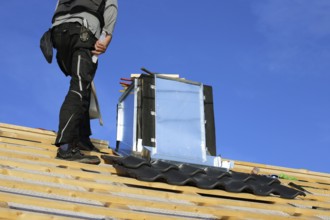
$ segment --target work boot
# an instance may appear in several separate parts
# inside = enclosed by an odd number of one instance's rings
[[[91,151],[100,152],[100,150],[94,146],[90,139],[87,137],[88,138],[83,138],[77,143],[77,147],[81,150],[87,151]]]
[[[85,155],[82,153],[80,151],[78,147],[72,144],[69,144],[68,149],[65,151],[60,148],[58,149],[56,158],[59,159],[71,161],[75,161],[77,162],[89,164],[93,164],[97,165],[101,162],[99,158],[100,157],[95,156]]]

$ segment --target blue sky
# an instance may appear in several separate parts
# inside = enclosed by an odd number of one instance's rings
[[[107,140],[114,146],[116,135],[116,106],[120,93],[120,77],[129,77],[131,73],[139,73],[142,66],[156,72],[180,74],[181,77],[213,86],[217,141],[217,152],[225,158],[330,173],[329,151],[330,147],[330,61],[330,0],[324,0],[185,0],[119,0],[119,14],[113,41],[106,55],[101,56],[95,82],[105,125],[101,128],[95,120],[92,124],[94,137]],[[57,130],[58,122],[58,112],[68,88],[69,78],[64,77],[57,66],[56,62],[50,65],[44,60],[39,48],[40,37],[48,27],[56,4],[55,0],[46,1],[34,0],[26,1],[13,0],[0,2],[1,37],[0,46],[2,51],[0,60],[2,77],[0,91],[1,97],[0,122],[32,127]]]

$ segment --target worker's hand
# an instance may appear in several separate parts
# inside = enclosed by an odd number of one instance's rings
[[[95,44],[95,50],[92,51],[92,54],[97,55],[99,55],[105,53],[107,48],[110,43],[111,39],[111,35],[107,35],[102,41],[98,40]]]

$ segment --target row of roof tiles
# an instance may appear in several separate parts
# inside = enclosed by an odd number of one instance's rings
[[[241,192],[245,192],[263,196],[273,195],[277,195],[283,198],[292,199],[299,195],[305,196],[304,192],[282,185],[280,181],[276,178],[272,178],[267,176],[228,171],[222,168],[212,167],[200,167],[197,165],[172,163],[170,162],[159,160],[154,160],[148,161],[142,158],[133,156],[121,157],[103,155],[102,157],[105,161],[105,162],[113,165],[117,171],[118,175],[136,178],[139,180],[151,182],[163,182],[174,185],[184,185],[195,186],[204,189],[221,189],[229,192],[233,192],[237,193]]]

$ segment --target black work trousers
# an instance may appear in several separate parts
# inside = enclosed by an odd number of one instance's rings
[[[96,39],[92,33],[89,33],[89,39],[81,40],[80,36],[81,26],[79,23],[65,23],[53,28],[52,33],[52,38],[54,47],[57,51],[56,57],[59,67],[65,75],[71,77],[69,90],[61,107],[59,118],[59,129],[55,143],[56,147],[62,144],[76,143],[83,138],[89,137],[91,133],[89,111],[91,91],[91,83],[95,75],[97,64],[93,63],[91,51],[94,50]]]

